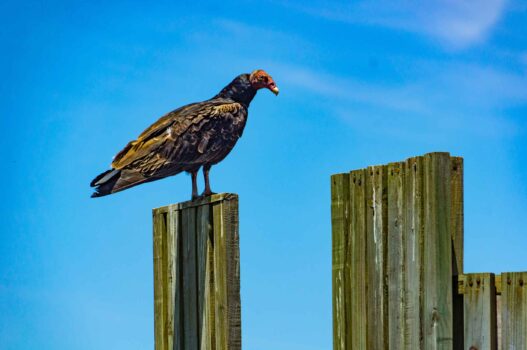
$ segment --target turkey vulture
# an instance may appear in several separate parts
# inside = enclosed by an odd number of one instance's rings
[[[143,183],[157,180],[186,171],[192,175],[192,199],[197,198],[197,173],[202,166],[206,186],[202,195],[207,196],[212,194],[209,181],[210,168],[225,158],[242,135],[247,120],[249,104],[259,89],[267,88],[277,96],[279,91],[273,79],[264,70],[256,70],[249,74],[241,74],[212,98],[202,102],[185,105],[165,115],[141,133],[137,139],[128,143],[114,158],[110,169],[97,176],[90,184],[95,190],[91,197],[100,197],[124,190]]]

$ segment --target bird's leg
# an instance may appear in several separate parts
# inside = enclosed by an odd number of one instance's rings
[[[197,179],[197,175],[198,171],[193,171],[192,173],[191,171],[192,183],[192,200],[197,199],[198,197]]]
[[[203,167],[203,171],[205,183],[205,189],[202,195],[205,196],[209,196],[216,193],[211,191],[209,179],[209,173],[211,166],[209,165],[204,165]]]

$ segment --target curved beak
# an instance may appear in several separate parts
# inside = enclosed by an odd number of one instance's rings
[[[272,86],[274,87],[270,88],[271,93],[272,92],[277,96],[279,94],[279,90],[277,86]]]

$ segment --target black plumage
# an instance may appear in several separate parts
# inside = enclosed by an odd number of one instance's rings
[[[193,103],[179,108],[162,117],[143,132],[136,140],[129,142],[127,146],[116,155],[112,163],[112,168],[97,176],[90,184],[95,190],[91,197],[99,197],[121,191],[140,184],[161,179],[185,171],[192,175],[192,198],[197,197],[197,173],[202,167],[206,186],[203,195],[212,195],[209,180],[209,169],[225,158],[242,135],[247,119],[249,105],[259,89],[266,88],[278,95],[278,89],[272,78],[262,70],[257,70],[250,74],[241,74],[211,99],[197,103]]]

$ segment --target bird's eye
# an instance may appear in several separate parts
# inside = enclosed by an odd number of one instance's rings
[[[262,81],[267,83],[268,81],[268,77],[266,76],[261,76],[260,80],[261,78],[261,82]]]

